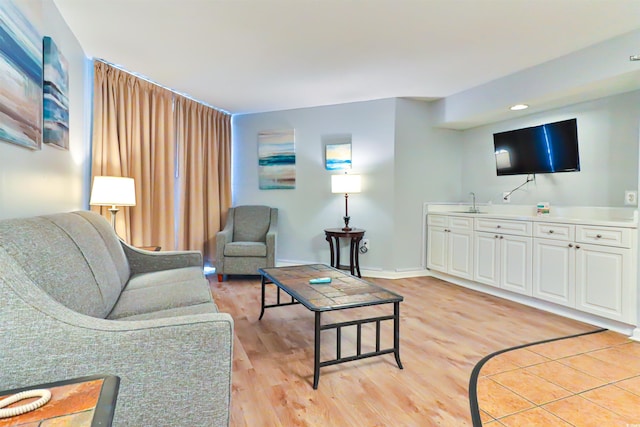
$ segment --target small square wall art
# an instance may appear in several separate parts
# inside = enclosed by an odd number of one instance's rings
[[[331,143],[325,145],[325,166],[327,170],[340,170],[351,169],[351,143]]]
[[[45,36],[43,40],[44,68],[44,85],[43,89],[44,97],[43,111],[44,119],[44,126],[43,141],[52,146],[63,149],[69,149],[69,111],[68,88],[69,84],[67,63],[54,42],[51,38]]]
[[[260,190],[283,189],[295,189],[296,179],[296,161],[295,150],[294,129],[288,130],[261,131],[258,135],[259,184]]]

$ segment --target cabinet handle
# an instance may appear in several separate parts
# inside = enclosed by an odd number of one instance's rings
[[[571,248],[573,247],[573,244],[569,243],[571,244],[568,244],[568,247]]]
[[[549,234],[553,234],[554,232],[554,230],[549,230],[549,232],[548,230]]]
[[[497,225],[496,228],[500,229],[501,227],[501,225]]]
[[[597,234],[596,237],[597,238],[602,238],[602,235],[601,234]]]
[[[503,236],[500,236],[499,239],[503,239]]]
[[[576,245],[576,249],[580,249],[580,245]]]
[[[494,235],[494,238],[498,239],[496,238],[500,237],[498,235]]]

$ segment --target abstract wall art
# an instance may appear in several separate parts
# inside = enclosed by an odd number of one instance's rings
[[[43,134],[43,142],[62,149],[69,149],[69,110],[68,89],[69,83],[67,62],[51,38],[45,36],[43,40],[44,71],[43,104],[44,125]]]
[[[296,163],[295,148],[294,129],[289,130],[261,131],[258,135],[259,185],[260,190],[281,189],[295,189],[296,179]]]
[[[42,36],[30,21],[25,16],[12,0],[0,1],[0,140],[16,144],[31,149],[40,149],[42,140],[42,83],[43,79],[42,46]]]
[[[336,144],[327,144],[325,147],[325,166],[327,170],[338,170],[351,169],[351,143],[340,143]]]

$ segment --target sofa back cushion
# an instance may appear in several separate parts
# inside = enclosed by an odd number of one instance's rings
[[[267,206],[239,206],[234,208],[234,220],[233,241],[256,242],[266,242],[266,234],[270,226],[271,208]]]
[[[0,244],[33,281],[55,300],[73,310],[94,317],[106,317],[115,304],[122,288],[121,280],[114,262],[103,238],[93,225],[82,216],[74,213],[61,214],[30,218],[0,221]]]

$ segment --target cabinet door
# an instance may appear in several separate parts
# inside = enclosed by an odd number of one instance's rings
[[[501,245],[500,252],[500,283],[502,288],[514,292],[530,296],[532,295],[532,262],[531,258],[532,246],[532,239],[529,237],[511,236],[506,235],[498,237]]]
[[[428,227],[427,232],[427,268],[443,272],[447,272],[448,233],[443,227]]]
[[[533,286],[532,293],[534,297],[569,307],[575,307],[575,243],[544,239],[533,239]]]
[[[491,286],[500,287],[499,267],[500,257],[499,251],[500,247],[499,240],[499,235],[492,233],[476,232],[474,239],[474,280]]]
[[[448,233],[448,270],[449,274],[468,279],[473,279],[473,233],[470,231],[461,231],[453,229]]]
[[[625,283],[630,283],[630,264],[631,258],[629,249],[608,247],[580,243],[576,253],[576,308],[611,319],[633,323],[636,319],[627,315],[624,304],[628,301],[623,301],[625,293]]]

